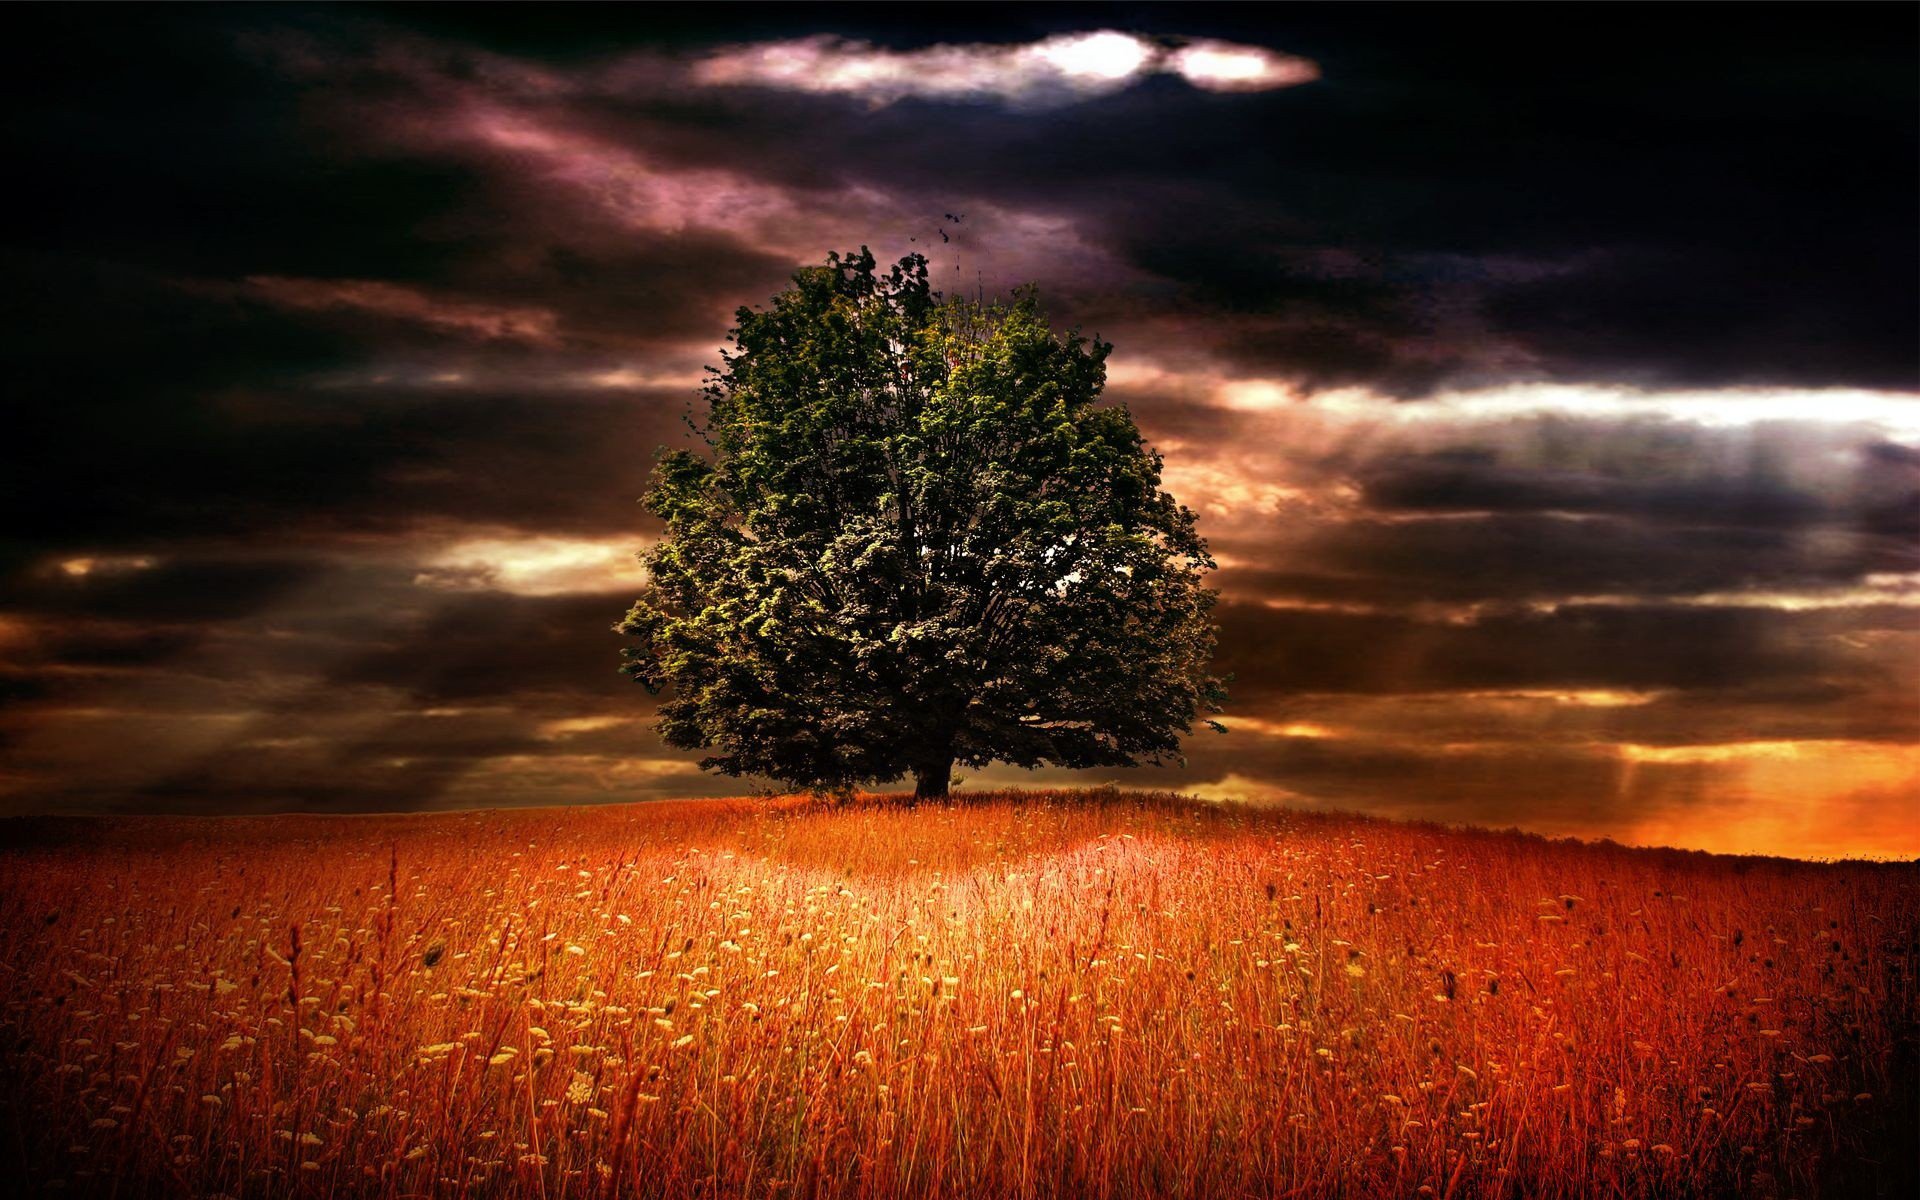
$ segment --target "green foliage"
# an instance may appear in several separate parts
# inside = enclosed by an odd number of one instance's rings
[[[652,583],[617,629],[639,640],[625,652],[626,670],[652,691],[668,688],[658,730],[669,745],[714,750],[703,766],[825,789],[916,775],[920,794],[944,794],[953,764],[1087,767],[1178,760],[1180,737],[1224,696],[1208,667],[1216,640],[1203,574],[1214,566],[1190,512],[1159,487],[1161,464],[1123,407],[1098,404],[1110,345],[1051,331],[1030,288],[1005,305],[945,300],[928,287],[925,259],[914,255],[881,273],[866,248],[801,271],[768,310],[740,309],[731,351],[706,390],[709,457],[678,450],[663,455],[643,503],[666,524],[664,537],[642,556]]]

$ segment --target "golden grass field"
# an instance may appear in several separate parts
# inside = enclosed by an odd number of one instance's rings
[[[32,1191],[130,1196],[888,1197],[1405,1196],[1914,1196],[1920,872],[1914,865],[1810,864],[1641,850],[1324,815],[1211,807],[1162,796],[1037,791],[906,808],[894,802],[720,801],[439,815],[49,823],[15,829],[0,862],[0,1170]]]

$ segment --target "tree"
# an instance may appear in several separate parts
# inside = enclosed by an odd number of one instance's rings
[[[707,454],[664,452],[643,502],[665,525],[664,537],[641,555],[651,583],[617,629],[638,641],[624,652],[625,670],[664,699],[657,729],[670,746],[714,751],[701,765],[732,775],[763,774],[797,787],[832,788],[915,776],[915,797],[945,796],[954,764],[1082,767],[1178,761],[1181,735],[1225,696],[1208,669],[1216,638],[1203,573],[1215,567],[1192,513],[1159,487],[1162,464],[1123,407],[1098,404],[1111,345],[1051,331],[1029,287],[1004,304],[945,299],[929,288],[925,258],[911,255],[883,273],[867,248],[800,271],[766,311],[744,308],[705,393]]]

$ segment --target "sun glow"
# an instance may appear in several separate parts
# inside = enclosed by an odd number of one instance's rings
[[[1839,760],[1860,764],[1890,754],[1903,760],[1914,758],[1919,751],[1853,740],[1766,740],[1713,744],[1658,746],[1623,742],[1618,748],[1622,758],[1635,762],[1666,763],[1755,763],[1769,760],[1802,762]]]
[[[1833,739],[1807,739],[1657,747],[1631,744],[1617,748],[1627,767],[1621,786],[1633,788],[1637,771],[1653,768],[1696,767],[1723,773],[1708,797],[1695,805],[1673,807],[1643,819],[1624,839],[1638,843],[1676,845],[1726,853],[1790,854],[1796,857],[1914,857],[1920,846],[1920,746]]]

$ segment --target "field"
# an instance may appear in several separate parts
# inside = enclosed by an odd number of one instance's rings
[[[1020,793],[908,808],[892,802],[732,801],[420,816],[43,823],[14,829],[0,864],[0,1171],[37,1191],[134,1196],[881,1197],[885,1196],[1914,1196],[1920,1084],[1920,868],[1723,858],[1110,793]]]

